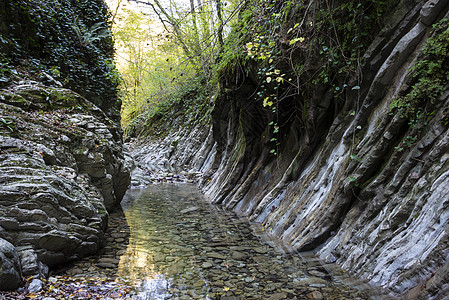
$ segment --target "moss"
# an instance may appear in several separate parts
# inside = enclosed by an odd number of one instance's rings
[[[4,69],[0,64],[0,70],[17,70],[27,78],[39,81],[48,79],[42,72],[56,76],[65,86],[74,90],[99,106],[108,113],[115,109],[119,110],[120,102],[117,96],[118,74],[114,67],[113,60],[113,42],[108,23],[109,12],[104,0],[81,0],[77,1],[65,0],[18,0],[4,5],[5,9],[0,11],[0,56],[2,64],[8,66]],[[91,30],[96,24],[104,29],[100,37],[93,38]],[[8,47],[1,47],[6,40]]]
[[[434,25],[432,36],[427,40],[423,49],[423,53],[412,68],[408,80],[409,88],[401,93],[397,98],[393,99],[390,105],[390,110],[399,113],[408,122],[409,132],[396,148],[397,152],[411,147],[419,138],[423,132],[422,128],[426,127],[430,120],[435,116],[435,112],[440,106],[439,99],[447,89],[449,85],[449,58],[447,54],[449,51],[449,20],[443,19]],[[447,124],[443,119],[442,124]]]
[[[434,33],[427,41],[423,51],[423,57],[420,58],[412,69],[410,81],[411,88],[404,92],[398,98],[394,99],[390,105],[391,110],[398,109],[403,116],[408,119],[411,126],[415,126],[420,120],[427,116],[423,111],[433,111],[429,107],[436,103],[438,99],[446,90],[449,83],[449,59],[447,55],[449,51],[449,21],[444,19],[433,26]]]
[[[27,109],[28,108],[30,107],[31,103],[31,102],[27,100],[21,95],[8,92],[5,92],[0,94],[0,98],[2,101],[3,102],[8,104],[11,105]]]
[[[173,140],[171,144],[175,150],[176,149],[177,149],[179,141],[177,140]]]
[[[50,94],[51,99],[57,104],[61,107],[74,108],[83,106],[81,102],[77,99],[77,95],[76,95],[71,92],[64,90],[52,90]],[[84,107],[86,107],[85,104]]]

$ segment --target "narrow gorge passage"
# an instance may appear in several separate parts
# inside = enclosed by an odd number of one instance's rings
[[[285,252],[273,243],[269,241],[261,228],[250,225],[245,219],[240,219],[234,214],[208,203],[195,185],[183,183],[152,184],[145,189],[129,189],[122,204],[130,232],[128,247],[119,260],[116,276],[138,287],[135,299],[374,299],[376,294],[380,297],[380,291],[369,290],[360,283],[329,273],[329,269],[314,258],[305,259],[300,255],[292,255]],[[382,299],[388,299],[383,294]]]
[[[55,300],[60,299],[358,299],[449,300],[449,0],[127,0],[0,0],[0,300],[19,299]]]

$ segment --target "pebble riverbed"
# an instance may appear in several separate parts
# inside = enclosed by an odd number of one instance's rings
[[[82,260],[61,271],[69,276],[100,277],[122,280],[135,287],[134,292],[127,296],[136,299],[268,299],[383,299],[361,284],[357,284],[330,273],[328,267],[315,258],[289,254],[278,247],[265,236],[262,228],[249,224],[247,221],[208,203],[194,185],[186,184],[159,184],[143,189],[130,190],[122,203],[124,214],[119,211],[111,213],[105,246],[99,256]]]

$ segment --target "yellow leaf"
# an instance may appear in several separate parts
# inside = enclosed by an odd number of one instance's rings
[[[267,83],[269,83],[273,80],[272,79],[271,77],[267,77],[266,80]]]
[[[280,74],[280,70],[276,69],[274,70],[274,74],[279,75]]]
[[[295,29],[296,28],[301,24],[297,23],[296,23],[293,28]]]
[[[251,49],[253,46],[252,42],[248,42],[246,45],[247,49]]]
[[[304,42],[305,38],[304,37],[301,37],[297,38],[290,40],[289,45],[292,45],[296,43],[296,42],[300,42],[300,43]]]
[[[270,59],[269,61],[270,65],[273,61],[273,59]]]
[[[228,287],[224,287],[223,290],[225,291],[229,291],[231,289]]]
[[[266,97],[263,101],[263,105],[265,108],[268,104],[269,97]]]
[[[277,77],[276,80],[278,83],[283,82],[284,82],[284,78],[282,77]]]
[[[37,295],[32,292],[28,293],[30,294],[26,294],[28,295],[25,297],[30,298],[32,299],[37,298]]]

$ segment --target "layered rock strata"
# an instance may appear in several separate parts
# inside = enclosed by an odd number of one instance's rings
[[[120,202],[130,182],[129,172],[125,166],[119,126],[107,117],[101,110],[79,95],[67,89],[55,88],[41,86],[35,82],[23,82],[12,87],[0,91],[0,239],[2,245],[8,245],[2,253],[11,260],[11,252],[14,257],[15,269],[21,275],[45,275],[48,271],[48,267],[95,253],[101,245],[104,231],[107,225],[108,211]],[[12,275],[6,279],[2,275],[11,273],[12,268],[6,266],[2,255],[0,283],[1,289],[17,288],[17,284]]]
[[[166,168],[183,161],[184,152],[178,153],[175,149],[185,149],[195,153],[184,167],[203,172],[202,187],[211,202],[219,204],[261,223],[272,236],[295,251],[300,251],[320,248],[318,255],[324,260],[337,263],[345,270],[404,297],[442,299],[449,294],[448,264],[449,260],[449,129],[449,90],[447,86],[437,87],[443,90],[436,99],[430,100],[432,89],[421,101],[421,112],[413,111],[414,116],[404,116],[404,110],[393,109],[408,103],[400,103],[416,81],[411,70],[417,61],[425,61],[429,54],[422,51],[426,43],[446,29],[444,22],[433,25],[449,15],[447,1],[400,1],[383,31],[376,37],[364,55],[364,63],[361,67],[362,81],[350,83],[345,92],[347,96],[345,105],[338,109],[330,100],[331,91],[317,91],[316,98],[310,99],[309,116],[305,127],[299,115],[282,128],[277,156],[270,154],[270,127],[262,106],[251,99],[258,86],[253,77],[241,75],[227,94],[223,94],[215,102],[212,137],[204,129],[198,135],[205,143],[191,142],[186,132],[170,136],[154,150],[164,154]],[[142,165],[154,165],[158,161],[154,154],[140,157]]]

